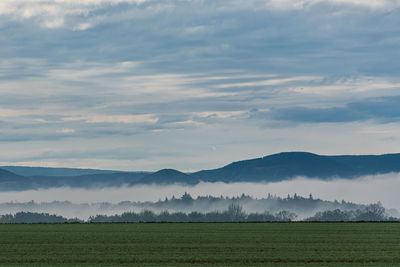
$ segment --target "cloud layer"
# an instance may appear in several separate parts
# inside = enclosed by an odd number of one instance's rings
[[[244,194],[257,198],[266,198],[268,193],[279,196],[286,197],[289,193],[292,197],[295,193],[302,196],[307,196],[311,193],[315,198],[319,198],[324,200],[339,201],[343,200],[350,201],[360,204],[368,204],[380,202],[387,208],[400,210],[400,198],[398,193],[398,189],[400,185],[400,174],[383,175],[362,177],[352,180],[339,179],[326,181],[316,179],[298,178],[287,181],[272,183],[201,183],[195,186],[183,185],[170,185],[166,186],[152,185],[129,187],[94,189],[85,189],[59,188],[40,190],[31,190],[19,192],[0,192],[0,203],[11,202],[27,202],[33,200],[37,202],[68,201],[76,204],[83,203],[103,203],[105,202],[116,203],[124,201],[156,201],[165,199],[165,197],[171,198],[172,196],[179,197],[186,192],[190,193],[193,197],[202,196],[226,196],[235,197]],[[78,216],[69,213],[69,217]]]
[[[80,1],[58,0],[13,1],[5,0],[0,2],[0,142],[5,152],[0,154],[0,164],[42,165],[155,170],[166,166],[187,170],[215,167],[232,161],[287,150],[305,150],[327,154],[354,154],[395,152],[400,143],[399,69],[400,41],[399,37],[400,2],[395,0],[369,1],[347,0],[254,0],[244,1],[186,0],[92,0]]]

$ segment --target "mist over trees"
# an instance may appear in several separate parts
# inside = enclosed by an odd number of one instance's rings
[[[105,215],[99,215],[93,216],[85,221],[77,219],[68,219],[60,216],[41,213],[19,212],[14,215],[10,214],[0,216],[0,223],[12,224],[15,223],[127,223],[164,222],[291,222],[296,220],[298,216],[294,213],[286,211],[281,211],[273,214],[266,211],[263,213],[246,213],[241,205],[236,203],[232,203],[227,210],[221,212],[217,211],[204,213],[194,211],[189,213],[179,212],[175,212],[171,213],[167,211],[156,213],[150,210],[144,210],[138,213],[132,212],[126,212],[122,214],[109,216]],[[317,213],[315,215],[300,221],[311,222],[330,222],[371,221],[400,221],[396,218],[387,216],[383,207],[379,204],[371,204],[362,209],[358,209],[354,211],[331,210]]]
[[[363,209],[351,210],[347,211],[343,211],[339,209],[334,210],[330,210],[322,212],[318,212],[313,216],[306,219],[306,221],[382,221],[391,220],[389,221],[397,220],[395,217],[387,216],[385,208],[379,203],[373,204],[367,206]]]
[[[243,194],[236,197],[230,197],[200,196],[193,198],[190,194],[186,193],[179,197],[174,196],[153,202],[139,202],[125,201],[117,203],[110,203],[106,202],[98,203],[73,203],[66,201],[62,202],[58,201],[41,203],[32,201],[23,203],[10,202],[8,203],[0,203],[0,214],[14,214],[18,212],[27,212],[57,214],[69,218],[77,217],[81,219],[87,219],[91,216],[100,214],[109,216],[126,212],[134,212],[138,213],[144,210],[149,210],[158,213],[165,211],[172,213],[183,212],[183,213],[198,212],[202,213],[221,212],[229,209],[230,205],[233,203],[240,205],[245,212],[263,214],[266,210],[273,215],[284,210],[292,213],[296,213],[299,219],[301,219],[312,216],[318,212],[339,209],[345,211],[361,209],[366,206],[344,201],[327,201],[315,198],[311,195],[304,197],[296,194],[288,196],[284,198],[268,194],[263,198],[254,198]]]
[[[277,221],[286,222],[292,221],[297,217],[296,214],[285,211],[282,211],[276,214],[271,214],[267,212],[261,214],[255,213],[247,214],[239,204],[232,203],[227,210],[221,212],[217,211],[204,213],[196,212],[185,213],[179,212],[172,213],[165,211],[157,214],[151,211],[147,210],[138,213],[130,212],[119,215],[109,216],[99,215],[92,217],[90,217],[88,221],[94,223],[131,222],[279,222]]]
[[[321,221],[378,221],[397,220],[379,203],[368,205],[364,205],[343,201],[327,201],[316,199],[311,195],[303,197],[296,194],[282,198],[268,194],[266,198],[258,199],[243,195],[236,197],[228,197],[200,196],[194,199],[190,194],[186,193],[179,198],[173,197],[155,202],[122,202],[115,204],[110,203],[76,204],[69,202],[36,203],[32,201],[25,203],[0,203],[0,218],[0,223],[53,223],[86,222],[106,223],[113,222],[258,222]],[[80,216],[82,212],[90,215],[86,217]],[[65,216],[60,213],[69,214],[71,216]]]
[[[59,216],[51,214],[41,213],[23,212],[19,212],[15,214],[14,215],[10,214],[0,216],[0,223],[5,224],[16,223],[14,224],[23,223],[28,223],[26,224],[33,223],[66,223],[79,222],[83,222],[82,220],[76,219],[67,219],[61,216]]]

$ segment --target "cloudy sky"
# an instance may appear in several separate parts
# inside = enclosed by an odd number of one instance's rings
[[[129,170],[154,170],[169,166],[187,171],[220,166],[231,161],[261,156],[282,151],[309,151],[324,154],[375,154],[399,152],[400,143],[400,0],[119,0],[0,0],[0,165],[11,165],[87,167]]]

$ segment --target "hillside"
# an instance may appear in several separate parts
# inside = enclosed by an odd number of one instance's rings
[[[96,172],[92,174],[78,175],[73,176],[63,175],[62,169],[47,170],[46,168],[38,169],[15,169],[31,173],[58,173],[53,176],[40,175],[32,176],[22,176],[0,168],[0,190],[16,190],[67,186],[72,187],[99,187],[141,184],[170,184],[174,183],[195,184],[201,181],[212,182],[276,182],[300,176],[314,178],[324,179],[345,178],[350,179],[365,175],[371,175],[400,172],[400,154],[356,156],[325,156],[304,152],[286,152],[259,158],[234,162],[223,167],[210,170],[205,170],[189,174],[172,169],[163,169],[154,173],[148,172],[125,172],[111,171],[93,170],[67,169],[64,174]]]
[[[24,177],[11,172],[3,169],[0,169],[0,182],[4,182],[15,181],[25,178]]]
[[[222,181],[226,182],[245,181],[249,182],[270,181],[279,181],[299,176],[327,179],[340,177],[341,178],[352,178],[364,175],[372,175],[389,173],[394,172],[400,172],[400,154],[396,154],[357,156],[323,156],[311,153],[303,152],[286,152],[250,160],[238,161],[217,169],[200,171],[192,174],[192,176],[200,180],[209,181]]]
[[[117,172],[118,171],[106,170],[90,169],[68,168],[43,167],[38,167],[16,166],[1,166],[0,168],[19,175],[24,176],[76,176],[87,175],[104,174],[108,174]]]
[[[6,170],[0,169],[0,191],[9,190],[19,190],[26,189],[28,184],[30,184],[30,179],[26,177],[15,174]]]
[[[148,174],[147,172],[118,172],[88,175],[68,176],[21,176],[6,170],[0,169],[0,191],[34,189],[42,188],[61,187],[68,187],[85,188],[98,187],[115,186],[132,185],[136,183]]]
[[[143,172],[113,172],[115,173],[94,174],[90,175],[68,176],[37,176],[29,177],[34,184],[34,187],[39,187],[43,188],[52,187],[60,187],[64,186],[73,187],[99,187],[114,186],[131,185],[135,184],[149,173]]]
[[[149,174],[138,181],[139,183],[150,184],[163,184],[176,183],[180,183],[191,184],[199,182],[192,177],[192,176],[176,170],[172,169],[163,169],[161,170],[151,174]]]

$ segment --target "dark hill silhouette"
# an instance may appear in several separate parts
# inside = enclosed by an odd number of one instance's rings
[[[23,176],[21,176],[6,170],[2,169],[0,169],[0,182],[5,182],[19,180],[26,178]]]
[[[370,155],[364,156],[323,156],[305,152],[286,152],[259,158],[235,162],[220,168],[187,174],[173,169],[163,169],[154,173],[146,172],[130,172],[106,171],[102,174],[100,169],[97,174],[70,176],[22,176],[0,168],[0,191],[58,187],[66,186],[73,187],[83,187],[87,188],[94,187],[117,186],[139,184],[170,184],[174,183],[195,184],[201,181],[216,182],[273,182],[285,180],[299,176],[322,179],[345,178],[349,179],[365,175],[371,175],[391,173],[400,173],[400,154],[389,154],[377,156]],[[80,169],[72,169],[72,172],[80,172]]]
[[[179,171],[172,169],[163,169],[161,170],[156,172],[148,175],[142,178],[139,182],[139,183],[152,184],[156,184],[154,183],[160,184],[177,183],[181,183],[190,184],[197,183],[197,180],[195,180],[189,175]]]
[[[148,172],[120,172],[73,176],[24,176],[16,174],[6,170],[0,169],[0,191],[43,188],[60,187],[81,187],[85,188],[92,187],[118,186],[127,185],[132,185],[138,183],[139,180],[149,174]]]
[[[26,189],[28,184],[30,184],[30,179],[26,177],[15,174],[6,170],[0,169],[0,191],[5,190],[19,190]]]
[[[251,182],[264,181],[279,181],[298,176],[321,178],[325,179],[338,177],[345,178],[350,178],[365,175],[383,174],[393,172],[400,172],[400,154],[390,154],[378,156],[323,156],[305,152],[286,152],[255,159],[236,162],[230,164],[224,167],[212,170],[206,170],[198,172],[192,174],[192,176],[200,180],[209,181],[221,181],[228,182],[247,181]]]
[[[79,176],[84,175],[105,174],[117,173],[115,172],[122,173],[119,171],[106,170],[90,169],[68,168],[44,167],[38,167],[16,166],[2,166],[1,169],[9,171],[19,175],[26,176]]]
[[[351,166],[354,171],[355,171],[357,175],[367,175],[385,173],[396,172],[400,172],[400,154],[384,154],[386,155],[370,156],[372,155],[346,156],[332,156],[331,158],[337,161],[345,164]]]
[[[113,172],[115,173],[94,174],[90,175],[68,176],[44,176],[30,177],[32,182],[35,186],[44,187],[60,187],[64,186],[73,187],[97,187],[114,186],[131,185],[135,184],[149,173],[145,172]]]

